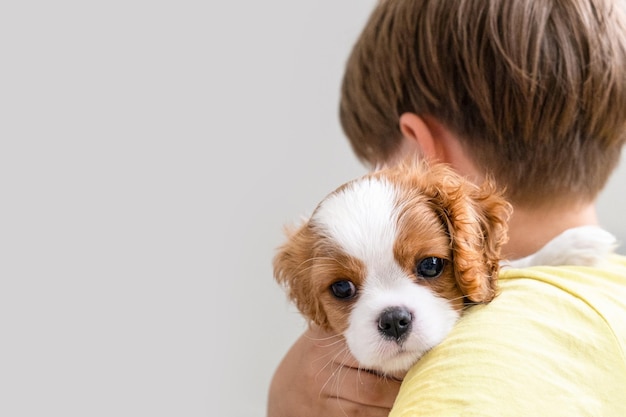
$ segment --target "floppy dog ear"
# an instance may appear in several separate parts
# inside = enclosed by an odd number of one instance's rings
[[[273,260],[274,279],[286,289],[289,298],[306,318],[323,328],[328,328],[329,322],[318,295],[312,275],[312,262],[314,258],[315,245],[319,238],[310,222],[306,222],[295,230],[286,229],[287,241],[279,249]]]
[[[492,182],[486,181],[480,188],[449,173],[439,177],[433,199],[450,236],[454,271],[457,282],[468,301],[481,303],[490,301],[495,297],[497,288],[496,283],[499,267],[501,246],[507,241],[507,222],[512,210],[511,206],[496,189]]]

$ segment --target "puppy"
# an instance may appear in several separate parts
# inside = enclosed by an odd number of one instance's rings
[[[424,163],[413,162],[382,169],[342,185],[320,203],[306,222],[288,233],[287,243],[280,247],[273,261],[275,279],[286,288],[289,297],[306,318],[321,327],[342,334],[351,353],[363,368],[391,377],[401,376],[426,352],[441,342],[450,331],[467,305],[490,302],[497,294],[496,280],[500,266],[500,249],[507,239],[507,224],[512,208],[490,181],[477,187],[442,164],[428,166]],[[569,237],[549,247],[553,254],[567,249]],[[524,258],[519,265],[533,265],[534,259]],[[600,240],[605,237],[600,230]]]

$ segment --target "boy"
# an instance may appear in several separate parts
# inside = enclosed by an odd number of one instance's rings
[[[594,201],[617,164],[626,134],[626,24],[619,0],[382,0],[374,11],[354,47],[345,71],[340,109],[342,125],[358,158],[372,167],[415,154],[432,161],[446,163],[477,183],[489,174],[503,187],[514,208],[504,257],[514,259],[531,254],[565,229],[597,223]],[[397,381],[383,380],[357,367],[351,359],[334,355],[342,349],[322,340],[330,336],[313,327],[297,341],[277,370],[270,389],[269,417],[321,415],[387,415],[397,393],[391,416],[429,415],[498,416],[546,415],[626,416],[626,320],[626,259],[617,256],[601,268],[560,267],[502,271],[500,278],[501,293],[490,305],[470,307],[447,340],[424,357],[410,370],[399,389]]]

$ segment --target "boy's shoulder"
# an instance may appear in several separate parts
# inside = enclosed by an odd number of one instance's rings
[[[626,360],[623,354],[626,342],[626,328],[622,323],[626,308],[626,258],[616,256],[605,268],[564,267],[539,267],[506,271],[502,274],[500,294],[490,304],[470,307],[446,340],[421,359],[408,373],[391,416],[412,415],[419,407],[420,415],[456,415],[506,416],[539,415],[564,416],[581,415],[626,416],[626,403],[621,400],[626,389]]]
[[[504,299],[499,302],[511,303],[516,300],[535,305],[539,308],[541,303],[558,301],[569,308],[582,309],[583,305],[579,301],[600,313],[604,307],[626,310],[626,256],[613,254],[601,265],[596,267],[574,266],[541,266],[519,269],[506,269],[499,274],[499,286]],[[548,304],[542,308],[550,310],[552,305]]]

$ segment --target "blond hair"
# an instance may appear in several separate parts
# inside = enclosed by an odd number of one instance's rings
[[[356,43],[348,60],[341,90],[340,120],[356,154],[363,162],[374,165],[389,159],[397,150],[401,137],[398,119],[405,112],[434,116],[459,136],[468,155],[508,190],[507,196],[515,203],[537,203],[558,198],[593,199],[601,190],[617,164],[626,135],[626,24],[615,0],[382,0],[374,10]]]

